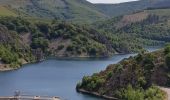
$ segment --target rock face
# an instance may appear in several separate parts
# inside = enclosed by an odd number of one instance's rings
[[[13,38],[12,37],[9,33],[8,31],[4,26],[0,25],[0,43],[10,43],[14,42]]]
[[[32,51],[33,54],[36,58],[35,57],[36,61],[41,61],[45,59],[45,55],[41,49],[35,49],[33,50]]]

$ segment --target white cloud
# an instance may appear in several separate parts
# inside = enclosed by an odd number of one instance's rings
[[[92,3],[112,3],[112,4],[126,2],[135,1],[139,1],[137,0],[86,0]]]

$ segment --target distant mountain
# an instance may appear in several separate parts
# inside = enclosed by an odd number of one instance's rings
[[[141,0],[137,1],[131,2],[116,4],[95,4],[95,5],[99,10],[100,8],[100,11],[109,16],[115,16],[127,14],[142,10],[149,8],[155,8],[166,7],[170,7],[170,1],[168,0]]]
[[[143,0],[131,2],[124,3],[118,4],[93,4],[84,0],[0,0],[0,12],[4,12],[4,8],[6,12],[7,10],[7,14],[5,13],[0,14],[1,15],[5,14],[6,15],[14,15],[16,14],[22,16],[43,18],[47,18],[49,19],[54,18],[66,20],[68,21],[81,22],[89,23],[113,17],[114,16],[122,15],[131,13],[145,9],[149,8],[168,7],[170,6],[170,1],[168,0]],[[11,12],[13,14],[8,14]]]

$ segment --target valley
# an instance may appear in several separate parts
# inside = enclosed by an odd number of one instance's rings
[[[0,95],[10,95],[10,92],[17,88],[27,92],[38,94],[49,93],[48,96],[54,96],[55,91],[63,98],[71,100],[101,100],[98,98],[94,98],[91,96],[80,94],[79,92],[91,94],[94,94],[100,97],[115,98],[127,100],[163,100],[167,98],[165,93],[158,86],[169,87],[169,56],[170,48],[169,44],[170,40],[170,9],[169,0],[142,0],[117,4],[93,4],[85,0],[4,0],[0,0],[0,79],[5,87],[6,88],[0,87],[4,91],[0,91]],[[149,47],[159,47],[157,46],[166,47],[153,52],[148,52],[146,48]],[[66,86],[70,82],[66,90],[62,85]],[[54,86],[56,90],[58,87],[61,91],[53,90]],[[16,77],[12,77],[11,75],[17,75]],[[74,72],[70,69],[75,68]],[[30,71],[33,75],[29,76]],[[5,83],[9,81],[10,79],[10,84]],[[83,78],[81,82],[77,81]],[[70,95],[64,95],[65,92]],[[4,76],[9,80],[5,80]],[[21,83],[16,82],[21,80]],[[47,70],[52,73],[46,72]],[[46,87],[43,85],[49,85]],[[75,90],[76,87],[77,93]]]

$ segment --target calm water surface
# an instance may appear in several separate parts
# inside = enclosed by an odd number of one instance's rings
[[[24,65],[21,69],[13,71],[3,72],[0,73],[0,96],[6,96],[13,95],[13,94],[15,90],[19,90],[23,93],[21,94],[31,95],[52,96],[58,96],[66,100],[104,100],[92,96],[86,95],[81,94],[76,92],[75,88],[78,81],[80,81],[84,75],[91,75],[96,72],[98,72],[105,69],[107,65],[119,62],[121,60],[124,58],[127,58],[134,55],[135,54],[127,54],[125,55],[116,55],[111,58],[95,59],[77,59],[50,59],[43,62],[32,64]],[[158,48],[149,48],[150,51],[153,51]]]

